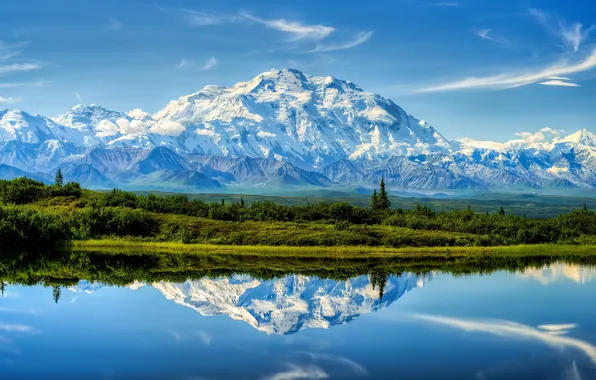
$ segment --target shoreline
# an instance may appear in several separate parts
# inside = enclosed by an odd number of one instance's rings
[[[567,256],[571,255],[586,256],[596,256],[596,245],[581,245],[547,244],[482,247],[468,247],[464,246],[444,247],[405,247],[401,248],[358,246],[284,246],[192,244],[165,242],[140,242],[121,240],[80,240],[67,243],[71,249],[87,251],[127,251],[127,253],[146,253],[150,251],[156,253],[231,255],[268,256],[277,257],[281,256],[300,257],[328,257],[349,258],[356,257],[397,258],[479,256],[485,255],[492,256]]]

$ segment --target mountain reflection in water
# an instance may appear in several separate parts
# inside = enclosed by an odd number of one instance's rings
[[[568,257],[560,262],[547,257],[451,257],[415,260],[258,257],[234,256],[63,252],[59,253],[4,254],[0,267],[0,284],[4,297],[0,299],[0,379],[25,378],[72,379],[86,378],[205,379],[356,379],[366,377],[377,379],[411,378],[432,379],[510,379],[515,378],[590,379],[596,374],[594,283],[596,268],[588,257]]]

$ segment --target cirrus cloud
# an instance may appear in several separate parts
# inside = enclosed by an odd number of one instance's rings
[[[589,56],[580,61],[572,63],[563,61],[553,64],[548,67],[540,69],[527,69],[523,71],[506,73],[491,76],[481,77],[472,77],[427,87],[414,91],[417,92],[439,92],[461,90],[485,88],[494,89],[507,89],[536,83],[549,78],[565,76],[566,75],[588,71],[596,67],[596,49]]]
[[[316,40],[320,40],[325,38],[335,31],[334,27],[322,25],[309,25],[294,21],[289,21],[285,19],[269,20],[264,19],[251,15],[247,13],[243,13],[242,16],[249,20],[260,24],[272,29],[293,35],[292,40],[311,39]]]
[[[370,40],[375,32],[369,31],[363,31],[356,34],[353,39],[336,44],[324,45],[318,46],[310,52],[324,52],[349,49],[356,47]]]

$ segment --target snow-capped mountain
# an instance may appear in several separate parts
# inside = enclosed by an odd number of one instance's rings
[[[596,135],[585,129],[564,137],[560,131],[546,128],[534,134],[522,133],[518,139],[503,143],[470,140],[450,141],[425,122],[414,117],[387,98],[366,92],[353,83],[331,77],[314,77],[292,69],[269,71],[228,88],[212,85],[173,101],[153,115],[138,109],[127,112],[112,111],[97,105],[80,105],[53,119],[16,110],[0,110],[0,164],[5,165],[0,177],[7,178],[21,171],[30,176],[53,175],[58,168],[65,168],[67,180],[76,180],[95,188],[163,189],[191,191],[217,191],[268,187],[284,191],[292,187],[373,186],[382,178],[394,189],[468,189],[596,187]]]
[[[282,335],[294,333],[307,328],[329,328],[335,325],[347,323],[359,316],[373,312],[388,306],[414,288],[423,286],[431,277],[418,277],[414,274],[390,275],[385,283],[382,300],[378,287],[374,288],[368,276],[355,277],[345,281],[338,281],[298,275],[292,275],[273,280],[259,280],[243,275],[235,275],[229,278],[205,279],[177,284],[162,282],[151,284],[156,288],[168,299],[195,310],[204,316],[227,315],[233,319],[246,322],[256,329],[265,333]]]

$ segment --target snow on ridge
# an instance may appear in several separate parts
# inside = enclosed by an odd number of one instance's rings
[[[89,165],[94,161],[84,154],[99,148],[136,150],[165,147],[182,156],[203,155],[232,158],[253,158],[286,162],[304,171],[317,173],[342,185],[370,186],[383,178],[394,188],[421,189],[496,188],[508,186],[567,186],[596,187],[596,135],[585,129],[567,135],[561,130],[544,128],[535,133],[519,133],[517,138],[504,143],[469,139],[454,141],[446,138],[425,121],[417,119],[387,98],[364,91],[354,83],[329,76],[310,76],[293,68],[269,71],[228,88],[209,84],[198,92],[171,101],[160,111],[152,115],[139,109],[123,112],[109,110],[97,105],[77,105],[68,112],[53,119],[16,110],[0,110],[0,163],[16,167],[24,171],[49,173],[64,163],[85,159]],[[233,173],[222,173],[207,165],[193,169],[227,181],[236,177]],[[132,180],[134,176],[114,174],[113,181]],[[314,179],[303,177],[298,182],[312,184]],[[256,167],[245,172],[261,172]],[[126,188],[127,182],[118,184]],[[344,163],[350,161],[349,169]]]

